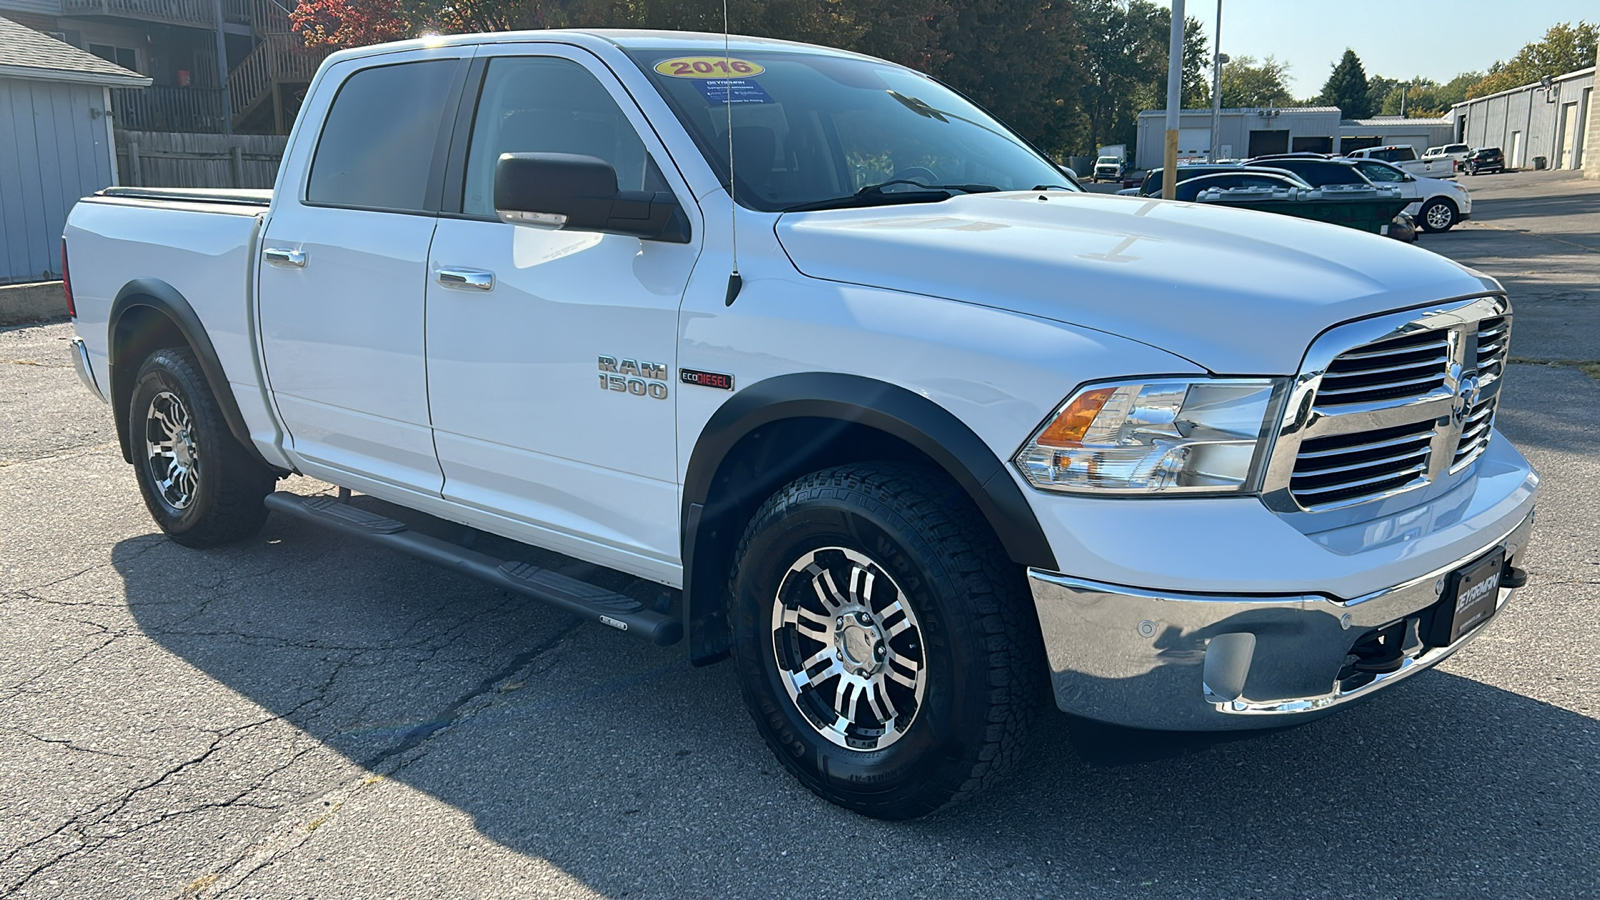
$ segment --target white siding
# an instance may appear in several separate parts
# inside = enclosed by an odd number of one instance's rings
[[[60,275],[60,237],[68,213],[77,200],[112,184],[111,151],[103,118],[92,116],[92,109],[104,113],[104,90],[99,86],[0,78],[0,283],[37,280]]]

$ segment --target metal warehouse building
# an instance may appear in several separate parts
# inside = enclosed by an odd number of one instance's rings
[[[1590,67],[1550,79],[1548,84],[1536,83],[1471,100],[1454,106],[1452,112],[1464,126],[1462,141],[1474,147],[1500,147],[1505,154],[1507,166],[1518,168],[1535,168],[1541,158],[1547,168],[1578,169],[1583,167],[1585,142],[1592,109],[1596,67]]]
[[[1366,119],[1343,119],[1338,107],[1279,107],[1222,110],[1218,120],[1220,158],[1246,158],[1264,154],[1302,151],[1340,153],[1373,146],[1410,143],[1420,153],[1428,147],[1451,142],[1456,131],[1451,120],[1390,117]],[[1161,166],[1164,144],[1165,110],[1152,110],[1139,113],[1134,166],[1145,169]],[[1212,111],[1195,109],[1180,112],[1179,156],[1184,159],[1208,155],[1211,142]]]

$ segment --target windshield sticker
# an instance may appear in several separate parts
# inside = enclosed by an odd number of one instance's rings
[[[696,80],[695,85],[708,102],[715,104],[729,103],[734,104],[773,103],[773,99],[758,83],[741,79]]]
[[[712,56],[697,56],[695,57],[681,57],[664,60],[655,65],[654,70],[659,74],[671,77],[694,79],[712,79],[726,77],[731,75],[746,76],[761,75],[765,68],[759,64],[745,60]]]

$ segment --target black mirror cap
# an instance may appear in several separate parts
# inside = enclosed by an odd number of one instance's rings
[[[689,221],[671,192],[619,192],[615,171],[610,164],[596,157],[555,153],[506,153],[497,160],[493,195],[495,211],[505,221],[571,230],[621,234],[647,239],[679,243],[689,242]]]

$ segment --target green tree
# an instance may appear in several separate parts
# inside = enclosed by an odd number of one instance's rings
[[[1398,88],[1403,84],[1399,80],[1389,78],[1379,75],[1373,75],[1368,77],[1368,108],[1376,114],[1383,108],[1391,93],[1398,99]]]
[[[1467,89],[1483,79],[1484,74],[1480,72],[1467,72],[1442,85],[1424,77],[1416,77],[1406,82],[1394,84],[1373,107],[1373,113],[1388,116],[1402,115],[1402,98],[1404,98],[1404,114],[1410,118],[1435,117],[1446,114],[1451,106],[1465,99]],[[1373,78],[1373,82],[1386,81],[1390,79]],[[1369,96],[1373,96],[1373,91],[1369,90]]]
[[[1329,106],[1337,106],[1345,118],[1364,118],[1372,114],[1368,96],[1369,84],[1363,67],[1359,58],[1352,49],[1347,48],[1339,62],[1335,66],[1318,99],[1319,103]]]
[[[1252,56],[1235,57],[1223,65],[1221,73],[1221,105],[1225,108],[1249,108],[1286,105],[1292,103],[1292,97],[1284,83],[1289,66],[1269,54],[1259,62]]]
[[[1076,147],[1083,152],[1092,152],[1095,147],[1108,143],[1134,143],[1138,111],[1165,108],[1167,68],[1171,11],[1146,0],[1082,0],[1075,7],[1081,43],[1081,98],[1086,130]],[[1209,106],[1208,48],[1199,22],[1191,17],[1185,24],[1183,75],[1184,106],[1194,108]]]
[[[1508,62],[1497,61],[1490,68],[1488,74],[1467,90],[1466,97],[1479,97],[1518,87],[1594,65],[1600,36],[1600,26],[1581,21],[1575,25],[1562,23],[1552,26],[1540,40],[1526,45]]]

